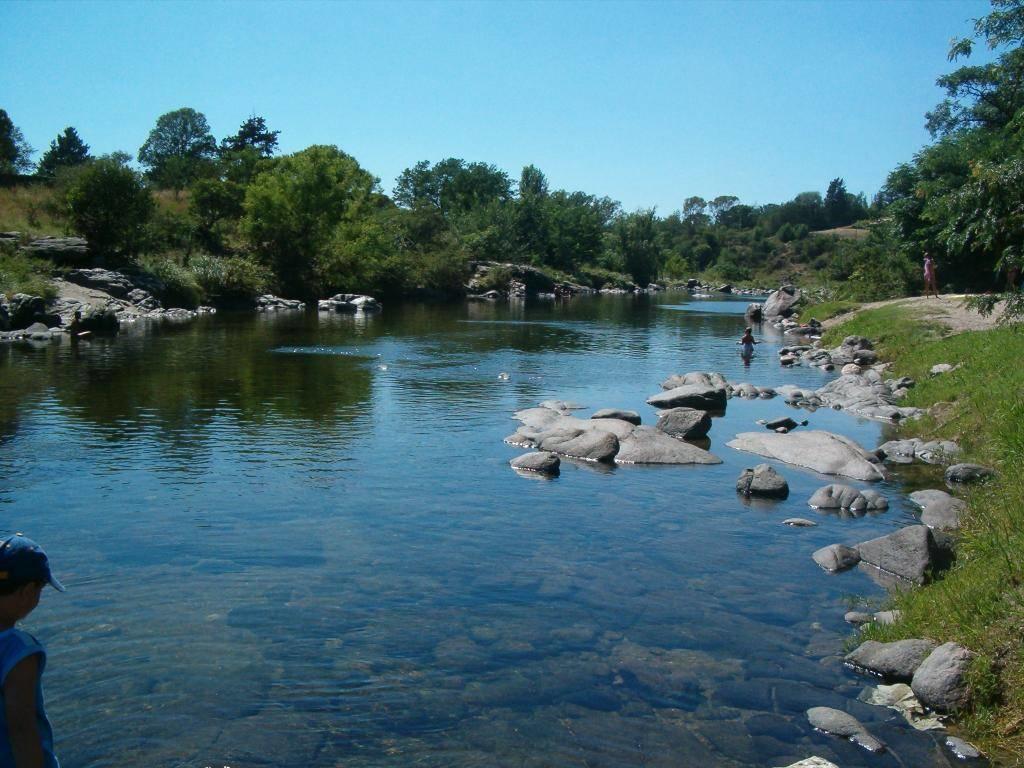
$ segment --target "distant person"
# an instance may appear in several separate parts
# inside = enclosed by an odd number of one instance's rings
[[[1021,267],[1017,265],[1012,265],[1007,268],[1006,292],[1012,292],[1017,290],[1017,289],[1021,274]]]
[[[939,295],[937,287],[936,270],[936,264],[930,253],[926,252],[924,256],[924,272],[925,294],[926,298],[931,292],[937,299]]]
[[[15,627],[16,623],[28,616],[38,605],[42,589],[48,584],[62,592],[64,588],[51,573],[47,556],[39,545],[19,533],[0,541],[0,681],[3,705],[0,709],[0,767],[5,768],[59,768],[59,763],[53,751],[53,733],[44,709],[41,680],[46,661],[46,653],[42,645],[32,635]]]
[[[744,334],[738,343],[741,347],[741,356],[748,364],[754,353],[754,345],[762,342],[754,339],[752,332],[752,327],[746,327]]]

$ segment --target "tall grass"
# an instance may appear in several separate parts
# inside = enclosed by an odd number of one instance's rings
[[[0,293],[10,297],[17,293],[23,293],[51,299],[56,296],[56,290],[50,279],[53,272],[53,265],[48,261],[28,257],[15,252],[11,249],[0,248]]]
[[[60,235],[67,233],[68,221],[65,210],[55,195],[54,190],[44,185],[27,185],[0,189],[0,231],[16,231],[22,233],[26,238],[44,235]]]
[[[929,586],[895,595],[891,601],[904,613],[900,622],[888,627],[871,626],[865,630],[865,637],[882,640],[920,637],[959,642],[978,654],[970,674],[974,703],[971,711],[961,718],[960,727],[967,735],[1007,764],[1024,761],[1024,364],[1024,328],[1006,327],[939,338],[935,329],[915,320],[904,307],[891,306],[865,312],[825,335],[830,344],[851,333],[874,338],[883,357],[894,361],[894,373],[913,377],[917,382],[904,403],[924,407],[947,402],[931,416],[901,426],[903,434],[958,439],[964,451],[962,460],[992,465],[998,472],[996,479],[965,494],[968,507],[961,524],[955,566]],[[961,364],[955,371],[932,378],[928,370],[936,363]]]

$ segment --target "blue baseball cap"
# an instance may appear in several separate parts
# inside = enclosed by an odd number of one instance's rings
[[[39,581],[46,583],[62,593],[66,588],[55,578],[51,572],[47,556],[40,545],[19,533],[17,533],[0,541],[0,583],[8,583],[21,584]]]

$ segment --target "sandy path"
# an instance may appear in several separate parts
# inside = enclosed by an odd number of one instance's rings
[[[826,329],[839,325],[863,310],[892,305],[908,306],[914,314],[923,319],[935,322],[946,327],[953,334],[968,331],[986,330],[997,326],[1002,307],[998,305],[993,313],[986,318],[964,306],[969,295],[945,294],[938,297],[913,297],[888,300],[863,304],[860,309],[824,321],[823,325]]]

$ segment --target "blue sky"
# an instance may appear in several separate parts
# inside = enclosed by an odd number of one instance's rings
[[[217,139],[234,132],[249,114],[263,115],[288,153],[315,143],[337,144],[378,177],[389,193],[399,172],[417,162],[452,156],[495,164],[517,178],[522,165],[533,163],[546,173],[552,187],[611,196],[629,209],[656,206],[662,216],[679,207],[685,196],[733,194],[750,203],[781,202],[807,189],[823,191],[832,177],[843,176],[851,192],[875,193],[891,169],[929,142],[923,115],[942,97],[934,79],[952,67],[946,60],[950,37],[969,35],[972,21],[989,10],[981,0],[745,2],[374,2],[124,2],[0,2],[0,103],[39,153],[67,125],[74,125],[95,153],[138,150],[160,114],[186,105],[205,113]]]

